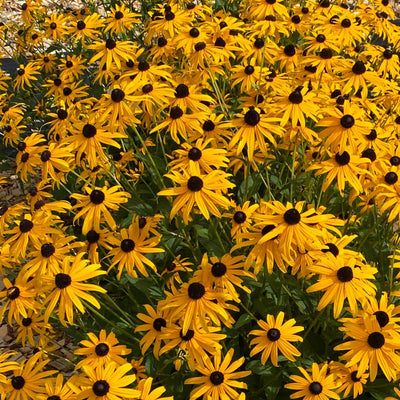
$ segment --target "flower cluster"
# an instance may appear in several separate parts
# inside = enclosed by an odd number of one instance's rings
[[[400,393],[400,249],[396,231],[400,222],[400,29],[388,0],[262,0],[136,2],[104,0],[101,8],[89,2],[78,9],[48,8],[43,0],[28,0],[20,5],[20,21],[8,21],[0,26],[1,56],[13,55],[13,69],[0,69],[1,158],[17,174],[24,197],[22,201],[0,201],[0,318],[15,328],[17,341],[36,349],[35,354],[20,362],[14,361],[14,352],[0,354],[0,397],[9,400],[244,400],[248,389],[255,398],[353,399],[364,394],[381,399]],[[74,373],[70,377],[49,368],[55,339],[62,331],[79,347],[74,351]],[[391,383],[374,386],[377,378]],[[8,185],[7,178],[0,177],[0,185]]]

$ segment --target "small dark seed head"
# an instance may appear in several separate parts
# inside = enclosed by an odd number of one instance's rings
[[[105,396],[109,391],[110,387],[108,383],[104,380],[98,380],[93,384],[92,389],[95,395],[101,397],[101,396]]]
[[[333,53],[331,49],[327,48],[323,48],[325,49],[322,49],[320,53],[320,57],[323,59],[331,59],[333,57]]]
[[[120,102],[125,98],[125,94],[124,91],[118,88],[114,88],[111,93],[111,97],[112,101],[119,103]]]
[[[34,207],[35,210],[39,210],[40,209],[46,204],[44,200],[39,200],[35,202]]]
[[[89,139],[95,136],[97,132],[97,130],[95,126],[91,124],[85,124],[82,130],[82,132],[83,136]]]
[[[20,289],[18,287],[14,286],[13,286],[7,289],[7,298],[11,300],[14,300],[18,298],[20,294]]]
[[[46,150],[41,153],[41,157],[40,157],[42,162],[48,162],[46,161],[50,160],[51,156],[51,152],[48,150]]]
[[[223,383],[224,379],[224,374],[218,371],[213,371],[210,376],[210,380],[212,384],[217,386]],[[267,2],[269,1],[273,1],[271,0],[267,0]],[[274,1],[276,0],[272,0]]]
[[[362,378],[358,378],[357,375],[358,371],[354,371],[352,372],[351,372],[350,376],[352,381],[355,382],[359,382],[361,379]]]
[[[161,328],[164,327],[166,327],[166,320],[163,318],[156,318],[153,322],[153,327],[156,331],[161,332]]]
[[[273,15],[266,15],[265,18],[266,21],[270,21],[274,22],[276,21],[276,17]]]
[[[255,69],[252,65],[247,65],[244,70],[244,71],[246,75],[250,75],[254,73]]]
[[[371,141],[375,140],[377,137],[377,133],[375,129],[371,129],[370,133],[367,135],[366,136],[367,139]]]
[[[215,125],[212,120],[208,120],[203,123],[203,130],[206,132],[210,132],[214,130],[215,129]]]
[[[227,268],[226,265],[220,262],[217,262],[212,265],[211,272],[214,277],[219,277],[223,276],[227,272]]]
[[[116,41],[110,38],[106,40],[105,47],[110,50],[114,49],[116,46]]]
[[[120,246],[122,251],[123,251],[126,253],[133,251],[135,247],[135,242],[131,239],[124,239],[123,241],[122,239]]]
[[[159,39],[158,37],[157,43],[159,47],[163,47],[168,43],[166,39],[164,37],[160,37]]]
[[[362,61],[356,61],[352,68],[353,73],[357,75],[360,75],[366,72],[366,68],[364,62]]]
[[[186,84],[180,84],[176,87],[175,92],[175,97],[178,98],[184,98],[188,96],[189,96],[189,90]]]
[[[289,95],[289,101],[294,104],[299,104],[303,101],[303,97],[300,91],[296,90]]]
[[[220,29],[222,29],[228,26],[226,22],[225,21],[221,21],[219,24]]]
[[[76,26],[78,30],[82,30],[86,28],[86,25],[84,21],[80,20],[78,21]]]
[[[322,385],[318,382],[317,382],[313,381],[315,382],[310,383],[309,388],[310,393],[312,393],[314,395],[319,395],[323,390],[323,389]]]
[[[57,24],[53,22],[52,22],[49,26],[50,28],[54,30],[55,28],[56,30]]]
[[[24,219],[20,222],[19,227],[20,231],[23,233],[29,232],[33,227],[34,225],[31,220],[25,219]]]
[[[185,335],[181,334],[183,333],[181,329],[180,334],[180,336],[182,340],[187,341],[191,340],[194,336],[195,333],[194,330],[188,329]]]
[[[17,70],[18,75],[20,76],[24,75],[25,71],[24,69],[20,68]]]
[[[280,339],[281,334],[279,330],[275,328],[270,328],[267,333],[267,337],[270,341],[274,342]]]
[[[106,343],[98,343],[95,347],[95,352],[97,356],[102,357],[106,356],[109,352],[110,348],[109,347]]]
[[[331,243],[326,243],[325,245],[329,248],[320,250],[325,253],[329,252],[335,256],[336,257],[337,257],[339,253],[339,249],[338,248],[335,244]]]
[[[26,3],[23,3],[21,6],[21,10],[23,10],[23,11],[27,10],[28,7]]]
[[[400,165],[400,158],[396,156],[394,156],[390,158],[390,161],[391,165],[396,166]]]
[[[48,258],[54,254],[55,252],[55,248],[53,244],[51,243],[46,243],[41,246],[41,255],[46,258]]]
[[[199,30],[196,28],[191,28],[189,32],[189,35],[194,38],[198,37],[200,34]]]
[[[32,322],[32,318],[28,317],[27,318],[23,318],[22,320],[22,324],[25,328],[26,327],[30,326]]]
[[[259,49],[263,48],[265,44],[264,39],[260,38],[256,38],[256,40],[254,42],[254,46],[258,49]]]
[[[195,192],[199,191],[202,189],[203,185],[203,180],[199,177],[195,176],[191,176],[193,177],[190,177],[187,183],[187,187],[190,191]]]
[[[151,84],[147,84],[142,87],[142,91],[144,94],[148,94],[149,93],[153,90],[153,86]]]
[[[121,11],[117,11],[114,15],[114,18],[117,20],[119,20],[123,18],[124,16],[124,15]]]
[[[174,271],[176,267],[176,264],[174,262],[170,262],[167,266],[166,269],[170,272]]]
[[[252,109],[251,109],[247,111],[244,117],[244,119],[245,123],[251,126],[256,126],[260,121],[260,115],[256,110]]]
[[[67,96],[71,95],[72,91],[72,89],[68,87],[64,87],[63,89],[63,93],[66,97]]]
[[[201,150],[195,147],[194,147],[190,149],[188,153],[188,158],[193,161],[197,161],[202,157],[202,153]]]
[[[344,152],[340,154],[338,151],[335,156],[335,160],[338,164],[343,166],[348,164],[350,161],[350,156],[348,152],[346,151],[344,151]]]
[[[293,17],[292,15],[291,21],[295,24],[296,24],[300,23],[301,19],[299,15],[294,15]]]
[[[261,232],[261,233],[263,236],[270,232],[271,231],[275,228],[275,225],[269,224],[271,225],[268,225],[264,226]]]
[[[367,158],[371,160],[372,162],[376,160],[377,157],[375,152],[372,148],[368,148],[361,153],[361,157],[363,158]]]
[[[11,380],[11,385],[12,385],[14,389],[19,390],[23,388],[25,384],[25,379],[21,376],[13,376],[13,378]]]
[[[66,288],[67,287],[71,284],[72,281],[70,276],[68,274],[62,273],[58,273],[55,277],[55,284],[57,288],[62,289]]]
[[[296,51],[295,46],[291,44],[286,46],[285,46],[284,50],[284,54],[288,56],[289,57],[291,57],[295,55]]]
[[[90,244],[96,243],[100,238],[99,232],[98,234],[95,230],[90,230],[86,235],[86,239],[89,243]]]
[[[141,60],[140,62],[139,60],[138,66],[138,70],[144,72],[142,71],[146,71],[150,69],[150,65],[147,61],[143,60]]]
[[[290,209],[285,212],[283,217],[285,222],[290,225],[294,225],[299,223],[301,219],[301,216],[298,210],[294,208]]]
[[[398,180],[398,175],[394,172],[390,172],[385,175],[384,179],[387,184],[393,184],[397,182]]]
[[[308,14],[309,12],[309,11],[308,7],[302,7],[301,12],[304,14]]]
[[[215,42],[214,45],[218,47],[224,47],[226,46],[226,42],[222,37],[218,37]]]
[[[73,64],[72,62],[68,60],[66,63],[66,67],[69,68],[70,68],[74,65]]]
[[[328,0],[320,0],[319,3],[321,7],[326,8],[330,7],[330,1]]]
[[[170,117],[173,119],[178,119],[183,116],[183,111],[179,106],[175,106],[171,108],[170,113]]]
[[[169,11],[165,13],[165,20],[170,21],[174,19],[175,18],[175,14],[171,11]]]
[[[63,83],[62,82],[60,78],[55,78],[53,81],[54,85],[58,87],[59,86]]]
[[[393,52],[389,49],[385,49],[385,51],[383,53],[384,58],[387,59],[391,59],[393,55]]]
[[[389,0],[382,0],[381,3],[383,6],[388,6],[389,2]]]
[[[351,21],[347,18],[343,19],[341,22],[341,26],[345,28],[347,28],[351,26]]]
[[[104,194],[101,190],[95,189],[90,194],[90,201],[94,204],[98,205],[103,203],[105,199],[105,195]]]
[[[59,109],[57,112],[58,119],[63,120],[65,120],[68,116],[68,112],[64,109]]]
[[[191,283],[188,288],[188,295],[191,299],[196,300],[200,299],[201,298],[205,295],[205,289],[204,285],[198,282],[193,282],[195,283]]]
[[[348,114],[345,115],[340,118],[340,123],[342,127],[348,129],[354,126],[355,122],[354,117]]]
[[[380,327],[382,328],[388,324],[389,322],[389,317],[387,313],[383,311],[375,311],[374,314]]]
[[[375,349],[381,348],[385,343],[385,337],[379,332],[372,332],[368,337],[367,341],[370,347],[374,348]]]
[[[25,142],[19,142],[17,146],[18,151],[22,151],[21,152],[25,150],[27,146]]]
[[[21,157],[21,162],[22,162],[24,163],[28,161],[29,157],[29,153],[24,153]]]
[[[237,211],[233,216],[233,220],[238,224],[241,224],[245,222],[247,217],[245,213],[241,211]]]
[[[196,43],[194,47],[195,49],[195,51],[200,51],[204,49],[205,49],[206,45],[204,42],[200,42]]]
[[[343,267],[341,267],[337,272],[337,278],[342,282],[348,282],[352,280],[353,278],[353,271],[351,267],[347,266]]]
[[[323,34],[318,34],[316,38],[316,40],[318,43],[322,43],[326,40],[326,36]]]

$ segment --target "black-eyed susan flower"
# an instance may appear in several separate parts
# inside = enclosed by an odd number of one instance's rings
[[[336,376],[336,380],[339,385],[337,389],[338,394],[343,393],[344,398],[348,396],[352,393],[354,399],[363,393],[363,387],[367,382],[369,375],[368,373],[364,373],[360,376],[358,376],[358,369],[356,364],[351,367],[347,367],[343,364],[338,362],[334,362],[329,364],[330,372]]]
[[[185,352],[186,357],[189,369],[193,371],[196,370],[199,365],[205,365],[203,360],[208,359],[209,356],[218,354],[222,350],[222,346],[219,342],[224,339],[226,335],[219,333],[220,328],[214,327],[209,327],[207,332],[201,326],[193,329],[189,329],[186,334],[183,334],[182,328],[176,324],[166,327],[160,337],[165,343],[160,351],[160,355],[165,353],[175,348],[178,353],[181,351]],[[175,362],[175,369],[180,370],[182,362],[181,363],[181,358],[178,357]]]
[[[137,18],[141,15],[130,11],[124,4],[121,5],[116,5],[110,9],[108,18],[105,21],[106,26],[103,32],[118,33],[122,33],[126,31],[131,29],[134,24],[139,24],[140,20]]]
[[[14,86],[15,90],[23,90],[27,88],[32,88],[32,81],[37,81],[37,75],[39,75],[39,67],[32,62],[30,62],[25,65],[20,65],[16,72],[18,73],[14,80]]]
[[[43,27],[46,28],[45,33],[44,32],[45,37],[52,38],[54,42],[63,38],[68,32],[67,22],[68,18],[64,15],[60,15],[57,13],[53,13],[48,17],[47,17]]]
[[[183,258],[179,254],[175,259],[167,264],[165,270],[161,274],[161,276],[167,276],[166,285],[170,290],[173,284],[174,286],[175,280],[180,286],[183,282],[179,272],[193,272],[191,267],[193,264],[187,258]]]
[[[74,39],[74,46],[79,40],[83,44],[86,38],[90,39],[95,40],[101,35],[98,29],[102,27],[104,23],[104,21],[98,13],[95,12],[88,15],[81,19],[71,22],[68,33],[70,33]]]
[[[46,306],[44,317],[46,322],[48,321],[52,312],[56,307],[58,302],[58,316],[61,323],[66,327],[66,320],[73,325],[74,315],[74,306],[82,313],[86,312],[82,301],[82,299],[99,309],[100,307],[98,300],[92,295],[87,292],[92,291],[103,293],[107,291],[98,285],[85,283],[84,282],[90,279],[107,273],[101,270],[99,264],[89,264],[89,260],[83,259],[84,253],[78,253],[75,257],[68,256],[63,260],[63,264],[58,273],[54,276],[43,276],[43,285],[46,289],[48,294],[44,301],[43,305]]]
[[[92,400],[97,400],[101,397],[101,400],[118,400],[126,398],[137,399],[140,395],[140,391],[126,387],[135,381],[136,377],[134,374],[128,374],[132,368],[131,364],[127,363],[119,365],[114,362],[111,362],[106,365],[97,368],[87,365],[83,366],[84,374],[80,375],[74,383],[73,389],[77,394],[76,400],[81,400],[85,399]],[[80,389],[76,386],[80,385]]]
[[[62,373],[59,373],[56,378],[52,377],[45,380],[45,388],[44,392],[37,395],[37,399],[40,400],[54,399],[55,400],[71,400],[76,397],[74,393],[68,383],[74,379],[72,377],[64,383],[64,377]]]
[[[312,400],[327,399],[331,398],[339,400],[340,396],[334,391],[338,385],[334,379],[334,374],[327,374],[328,364],[324,364],[320,369],[317,363],[313,363],[312,366],[311,376],[303,367],[298,367],[303,376],[291,375],[290,379],[295,382],[286,384],[285,388],[293,390],[297,391],[289,396],[293,399],[302,398],[306,400]]]
[[[16,341],[20,341],[23,346],[25,346],[27,339],[31,346],[35,347],[38,340],[33,337],[37,336],[45,336],[52,332],[52,328],[50,324],[44,322],[43,317],[40,313],[29,310],[26,318],[22,318],[18,327]]]
[[[102,329],[99,333],[98,338],[93,332],[88,332],[88,336],[90,340],[84,340],[80,342],[81,348],[76,349],[73,353],[86,357],[76,365],[75,369],[79,369],[83,366],[88,365],[97,368],[113,362],[119,365],[122,365],[126,363],[126,359],[122,357],[131,353],[131,350],[124,345],[120,345],[118,340],[113,332],[111,332],[107,335],[106,330]]]
[[[76,220],[83,216],[86,216],[83,225],[82,230],[83,234],[87,234],[92,229],[99,231],[101,222],[105,221],[113,231],[116,229],[116,224],[109,210],[118,210],[120,204],[126,203],[130,197],[129,193],[120,190],[119,186],[108,187],[104,186],[103,188],[97,187],[93,189],[91,188],[86,188],[86,195],[74,193],[70,196],[78,200],[78,202],[74,207],[80,209],[74,218]]]
[[[5,390],[9,397],[9,399],[18,400],[23,400],[28,398],[37,396],[45,391],[45,382],[47,378],[55,373],[55,370],[44,370],[50,360],[43,360],[42,358],[44,354],[39,351],[27,360],[22,361],[18,366],[13,368],[13,374],[9,381],[5,386]]]
[[[262,352],[261,357],[262,364],[265,364],[268,358],[270,358],[273,365],[277,367],[278,365],[278,351],[282,353],[286,358],[292,361],[302,353],[289,342],[302,341],[302,338],[295,334],[305,329],[300,326],[295,326],[296,322],[293,318],[283,323],[284,319],[284,313],[280,311],[276,318],[272,315],[268,314],[266,317],[266,321],[262,320],[258,320],[258,325],[263,330],[252,330],[249,334],[257,337],[251,340],[250,345],[255,346],[251,351],[250,355],[251,357],[260,352]]]
[[[164,330],[167,326],[166,313],[162,311],[160,306],[157,307],[157,310],[153,309],[150,305],[146,304],[144,306],[148,315],[141,313],[137,314],[137,318],[141,320],[144,324],[139,325],[135,328],[135,332],[146,332],[140,341],[140,345],[142,354],[145,354],[149,348],[153,343],[153,352],[154,356],[158,359],[160,351],[160,348],[162,341],[161,335],[163,334]]]
[[[190,213],[195,204],[206,219],[210,219],[210,213],[219,217],[221,216],[218,206],[225,209],[229,207],[229,200],[224,196],[229,188],[233,188],[234,184],[228,181],[229,174],[219,170],[214,170],[206,175],[202,174],[198,164],[190,164],[188,171],[171,171],[171,173],[165,175],[180,186],[169,189],[165,189],[159,192],[158,195],[169,196],[178,196],[174,201],[170,215],[170,220],[180,211],[182,211],[184,223],[188,225]]]
[[[339,351],[345,350],[348,352],[340,357],[346,361],[346,367],[350,367],[354,365],[358,365],[357,374],[358,379],[369,368],[370,380],[374,381],[377,375],[378,365],[388,380],[396,380],[396,371],[398,371],[400,360],[400,356],[394,351],[400,347],[399,335],[391,326],[382,328],[377,320],[374,316],[366,316],[365,318],[354,320],[349,319],[344,322],[344,326],[341,330],[345,332],[346,336],[352,339],[345,342],[333,348]]]
[[[232,361],[234,350],[231,348],[223,359],[221,354],[218,354],[213,357],[213,361],[209,358],[204,359],[204,366],[198,366],[197,369],[203,376],[186,379],[184,384],[198,384],[199,386],[191,391],[190,400],[196,399],[202,396],[204,400],[211,398],[218,400],[226,400],[239,398],[239,394],[236,389],[247,389],[247,384],[238,380],[251,374],[251,371],[236,371],[244,362],[244,356],[233,362]]]
[[[120,233],[121,237],[119,244],[110,251],[110,255],[113,256],[109,269],[117,265],[118,269],[117,279],[120,279],[122,272],[125,268],[129,276],[133,277],[137,277],[137,270],[143,275],[147,277],[148,273],[145,266],[149,267],[156,273],[156,266],[151,260],[144,256],[144,254],[164,252],[164,250],[156,247],[160,240],[159,235],[148,237],[148,229],[140,229],[138,220],[132,222],[128,229],[122,229]]]

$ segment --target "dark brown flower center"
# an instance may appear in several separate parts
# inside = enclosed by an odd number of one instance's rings
[[[23,219],[20,223],[19,226],[19,230],[20,228],[21,233],[26,233],[30,231],[33,227],[34,225],[31,221],[27,219]]]
[[[336,153],[335,157],[335,161],[340,165],[342,166],[347,165],[350,161],[350,156],[348,152],[346,151],[345,150],[342,154],[338,153]]]
[[[241,211],[237,211],[233,216],[233,220],[238,224],[243,224],[241,223],[245,222],[247,217],[245,213]]]
[[[95,136],[97,132],[97,130],[95,126],[91,124],[85,124],[82,130],[82,132],[83,136],[87,138],[91,138]]]
[[[112,101],[119,103],[120,102],[125,98],[125,94],[124,91],[118,88],[114,88],[111,93],[111,97]]]
[[[199,177],[195,176],[191,176],[193,177],[190,177],[187,183],[187,187],[190,191],[195,192],[199,191],[202,189],[203,185],[203,180]]]
[[[389,323],[389,317],[387,313],[383,311],[375,311],[374,314],[376,318],[378,323],[381,328],[385,326]]]
[[[338,269],[337,274],[337,278],[342,282],[348,282],[352,280],[353,278],[353,272],[352,268],[348,266],[345,266]]]
[[[301,216],[298,210],[294,208],[290,209],[285,212],[283,217],[285,222],[290,225],[294,225],[300,222],[301,218]]]
[[[342,127],[348,129],[354,126],[355,122],[354,117],[348,114],[344,115],[343,115],[340,120],[340,123]]]
[[[129,239],[125,239],[121,241],[121,245],[120,246],[122,251],[123,251],[126,253],[133,251],[135,247],[135,243],[133,240]]]
[[[21,376],[14,376],[11,380],[11,385],[12,385],[14,389],[19,390],[23,388],[25,384],[25,379]]]
[[[367,341],[370,347],[374,348],[375,349],[381,348],[385,343],[385,337],[379,332],[374,332],[370,334],[369,335]]]
[[[398,178],[398,175],[394,172],[390,172],[386,174],[384,178],[385,182],[389,184],[393,184],[397,182]]]
[[[53,244],[51,243],[46,243],[41,246],[41,255],[46,258],[47,258],[54,254],[55,250],[55,248]]]
[[[95,243],[100,239],[100,235],[94,230],[90,230],[86,235],[86,237],[87,241],[91,244]]]
[[[211,272],[214,277],[219,277],[223,276],[227,272],[227,268],[225,264],[221,262],[217,262],[212,265]]]
[[[108,383],[104,380],[98,380],[93,384],[92,389],[95,395],[101,397],[101,396],[105,396],[109,391],[110,387]]]
[[[198,282],[193,282],[195,283],[191,283],[188,288],[188,295],[191,299],[196,300],[200,299],[201,298],[205,295],[205,289],[204,285]]]
[[[193,161],[198,161],[202,156],[202,151],[199,149],[195,147],[194,147],[190,149],[188,153],[188,158]]]
[[[270,328],[267,333],[267,337],[270,341],[274,342],[278,340],[281,336],[281,334],[279,330],[275,328]]]
[[[71,285],[72,281],[71,277],[67,274],[63,273],[58,273],[55,277],[55,284],[57,288],[62,289],[63,289]]]
[[[100,357],[106,356],[110,350],[108,345],[105,343],[100,343],[95,346],[95,353]]]
[[[256,110],[252,109],[251,109],[247,111],[244,117],[244,119],[245,123],[251,126],[256,126],[260,121],[260,115]]]
[[[182,340],[187,341],[191,340],[194,336],[194,330],[188,329],[187,333],[185,335],[181,334],[183,333],[182,329],[180,332],[180,336]]]
[[[322,385],[318,382],[317,382],[313,381],[315,382],[310,383],[309,387],[309,391],[314,395],[316,395],[320,394],[323,390],[323,389]]]
[[[161,328],[166,327],[166,320],[163,318],[156,318],[153,322],[153,327],[155,330],[160,332],[161,330]]]
[[[20,289],[18,288],[19,287],[13,286],[7,289],[7,295],[8,299],[13,300],[17,299],[19,297],[20,293]]]
[[[213,371],[210,376],[210,380],[212,384],[217,386],[218,385],[222,384],[224,381],[224,374],[219,371]]]
[[[101,190],[95,189],[90,194],[90,199],[92,203],[98,205],[103,203],[105,199],[105,195],[104,194]]]

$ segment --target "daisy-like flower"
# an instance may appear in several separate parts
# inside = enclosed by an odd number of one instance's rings
[[[58,308],[58,316],[61,323],[66,326],[65,316],[70,324],[73,324],[74,314],[74,306],[83,314],[85,311],[81,298],[97,308],[100,308],[100,304],[97,299],[87,292],[92,291],[103,293],[107,291],[100,286],[93,284],[83,283],[83,282],[100,275],[106,274],[106,272],[101,270],[99,264],[89,264],[89,260],[83,259],[84,253],[82,252],[73,257],[68,255],[63,261],[61,271],[54,276],[42,276],[43,286],[47,286],[48,294],[44,301],[43,305],[46,306],[44,317],[46,322],[48,321],[52,312],[55,308],[58,302],[60,302]]]
[[[352,339],[345,342],[335,347],[334,350],[340,351],[345,350],[348,352],[340,357],[346,361],[346,367],[350,367],[358,364],[357,377],[360,378],[368,368],[370,375],[370,380],[374,381],[377,375],[378,365],[388,380],[396,380],[398,371],[400,366],[400,356],[394,351],[399,349],[400,345],[400,335],[391,327],[381,327],[375,316],[365,316],[364,318],[355,320],[348,319],[344,322],[344,326],[341,330],[345,332],[346,336]]]
[[[145,265],[149,266],[155,273],[157,270],[153,262],[143,255],[147,253],[156,253],[163,252],[163,249],[154,247],[160,242],[160,237],[156,235],[148,238],[149,229],[140,229],[138,220],[132,222],[128,229],[121,229],[121,240],[119,243],[118,247],[114,247],[110,252],[110,254],[113,258],[110,265],[109,270],[114,266],[118,264],[118,271],[117,278],[120,279],[123,269],[125,268],[129,276],[136,278],[137,276],[136,270],[139,270],[141,274],[147,277],[148,275]]]
[[[112,230],[116,230],[116,224],[109,210],[118,210],[120,204],[126,203],[131,196],[129,193],[121,191],[119,186],[114,186],[110,188],[105,187],[101,188],[86,188],[87,195],[83,195],[74,193],[70,196],[78,200],[78,202],[74,207],[75,209],[79,208],[80,210],[74,218],[74,221],[85,215],[82,231],[83,234],[87,234],[93,228],[96,232],[100,231],[100,224],[104,219]]]
[[[80,40],[82,44],[84,44],[85,38],[89,38],[93,40],[97,39],[100,33],[98,29],[102,27],[104,22],[103,21],[98,13],[92,13],[89,15],[85,16],[85,18],[76,20],[71,22],[71,26],[69,28],[68,33],[70,33],[74,39],[74,45]]]
[[[227,336],[219,333],[220,328],[216,327],[209,327],[209,333],[200,327],[193,329],[189,329],[184,336],[180,325],[172,325],[165,328],[160,337],[167,343],[161,348],[160,355],[165,353],[175,348],[179,348],[178,352],[184,352],[188,363],[189,369],[193,371],[196,370],[199,365],[204,365],[204,360],[208,358],[211,355],[216,355],[222,350],[222,346],[219,342]],[[181,359],[179,356],[175,362],[175,368],[180,371],[181,363]]]
[[[235,238],[237,242],[241,241],[243,233],[247,233],[251,226],[253,213],[258,209],[259,205],[257,204],[250,205],[250,201],[246,201],[242,206],[236,206],[233,213],[227,213],[223,214],[224,217],[231,218],[231,225],[232,223],[231,234],[232,238]]]
[[[245,257],[241,255],[233,257],[229,254],[225,254],[220,258],[211,256],[209,261],[207,253],[204,253],[199,269],[195,272],[194,276],[199,276],[201,281],[212,287],[217,291],[228,293],[236,302],[240,302],[239,295],[234,287],[238,287],[248,293],[251,293],[250,289],[243,285],[243,280],[239,277],[244,276],[251,277],[255,280],[255,276],[244,269],[244,261]]]
[[[108,163],[108,159],[105,153],[102,145],[112,146],[120,149],[120,144],[113,139],[125,138],[127,136],[122,132],[111,132],[105,129],[103,122],[98,117],[94,118],[90,117],[84,121],[75,122],[71,131],[72,135],[65,139],[66,143],[70,143],[79,163],[84,156],[88,163],[90,168],[94,168],[101,162]]]
[[[119,365],[122,365],[126,363],[126,359],[120,356],[125,356],[131,353],[131,350],[124,345],[120,345],[114,333],[110,332],[107,336],[106,330],[102,329],[97,337],[94,333],[90,332],[87,334],[90,340],[84,340],[80,342],[81,347],[74,351],[74,354],[86,357],[76,365],[75,369],[78,369],[88,364],[94,368],[102,367],[111,362],[114,362]]]
[[[196,316],[200,316],[199,321],[201,326],[207,331],[209,322],[210,321],[219,327],[221,321],[229,327],[231,324],[230,315],[219,301],[215,302],[219,297],[212,288],[203,284],[197,278],[193,278],[188,282],[183,284],[179,290],[172,286],[172,293],[166,291],[167,297],[161,304],[161,310],[165,311],[170,319],[180,319],[182,326],[182,334],[185,335],[189,329],[195,329],[197,324],[197,320]],[[230,296],[225,295],[226,300],[230,300]]]
[[[204,140],[199,138],[193,146],[187,143],[182,143],[182,149],[175,150],[176,158],[168,164],[171,169],[176,169],[187,170],[190,163],[198,163],[202,171],[209,173],[213,170],[226,167],[229,160],[226,156],[227,154],[226,150],[213,147],[208,147],[208,145],[213,144],[213,140],[211,139]]]
[[[29,343],[33,348],[37,345],[37,341],[34,340],[34,335],[42,336],[43,335],[49,334],[49,332],[52,332],[52,328],[50,324],[43,322],[43,316],[40,314],[31,310],[29,310],[26,318],[22,318],[19,326],[17,330],[17,335],[16,342],[20,341],[23,346],[25,346],[26,340],[27,338]]]
[[[357,310],[357,300],[364,301],[369,297],[375,295],[376,287],[370,280],[374,280],[374,276],[377,272],[377,268],[361,263],[357,264],[358,258],[347,258],[343,256],[334,257],[332,254],[326,253],[326,257],[320,260],[314,265],[309,265],[309,272],[319,274],[319,281],[308,288],[306,292],[314,292],[320,290],[325,292],[318,305],[318,310],[325,308],[330,302],[334,304],[333,310],[334,318],[338,318],[342,309],[345,300],[347,297],[351,310]]]
[[[11,400],[24,400],[29,398],[34,398],[45,391],[45,384],[46,378],[58,371],[50,370],[43,371],[44,367],[50,362],[50,359],[44,360],[40,360],[43,356],[43,352],[38,352],[27,360],[22,361],[20,365],[13,369],[13,375],[10,380],[5,386],[5,390]]]
[[[251,108],[242,114],[238,114],[234,120],[221,125],[225,128],[239,128],[232,138],[229,144],[229,149],[236,148],[236,155],[240,155],[244,147],[247,146],[247,152],[250,163],[254,160],[254,152],[259,149],[265,155],[269,154],[266,138],[276,147],[276,141],[275,136],[282,136],[284,131],[282,127],[275,124],[280,122],[280,118],[268,117],[257,108]]]
[[[160,350],[161,342],[161,336],[163,332],[163,328],[167,327],[167,321],[163,311],[162,311],[160,306],[157,307],[157,310],[153,309],[150,305],[146,304],[144,306],[148,315],[141,313],[137,314],[137,318],[144,322],[144,324],[140,325],[135,328],[135,332],[147,332],[140,341],[140,345],[142,354],[145,354],[149,347],[154,343],[153,350],[154,356],[158,359]]]
[[[179,272],[192,272],[192,268],[189,267],[193,265],[187,258],[183,258],[179,254],[175,259],[167,264],[165,270],[161,274],[161,276],[167,276],[166,286],[170,289],[174,284],[175,280],[180,286],[183,282]]]
[[[276,367],[278,366],[278,350],[288,359],[292,361],[302,354],[289,342],[302,341],[302,338],[295,334],[305,329],[300,326],[294,326],[296,323],[295,319],[291,319],[284,323],[284,313],[280,311],[276,318],[272,315],[266,315],[266,321],[260,320],[258,321],[258,325],[263,330],[253,330],[248,334],[258,336],[250,341],[250,345],[255,347],[251,350],[250,357],[262,351],[261,358],[261,362],[264,366],[270,356],[272,364]]]
[[[32,62],[31,62],[26,65],[27,66],[20,65],[18,69],[17,70],[17,75],[14,81],[14,87],[17,91],[21,89],[30,88],[32,87],[32,81],[36,81],[37,79],[36,75],[40,74],[38,66]]]
[[[96,51],[96,54],[89,60],[90,65],[100,59],[99,68],[101,70],[105,64],[106,69],[110,69],[113,63],[119,68],[121,68],[121,60],[128,61],[131,59],[131,54],[134,54],[136,50],[136,45],[131,41],[117,41],[111,38],[110,38],[103,42],[98,41],[93,44],[88,46],[88,48]]]
[[[47,399],[56,400],[71,400],[75,398],[75,395],[69,385],[69,381],[64,383],[64,377],[62,373],[59,373],[56,378],[50,378],[46,379],[45,384],[45,388],[44,392],[37,395],[37,400],[49,400]],[[70,378],[72,382],[74,378]]]
[[[346,397],[353,393],[353,397],[354,399],[363,393],[363,387],[367,382],[369,375],[368,373],[364,373],[359,377],[357,376],[358,372],[358,368],[357,365],[354,365],[349,368],[338,362],[334,362],[329,364],[330,372],[336,377],[336,381],[339,385],[337,389],[338,394],[344,392],[342,396]]]
[[[189,219],[189,215],[195,204],[196,204],[202,214],[206,219],[210,219],[210,213],[220,218],[221,216],[218,206],[226,209],[229,207],[229,200],[224,196],[228,189],[232,188],[236,185],[228,181],[229,174],[219,170],[214,170],[206,175],[201,173],[199,165],[194,163],[189,165],[188,171],[171,171],[171,173],[165,175],[180,186],[169,189],[165,189],[159,192],[158,195],[169,196],[178,196],[174,201],[170,215],[171,220],[179,211],[183,211],[183,221],[187,226]]]
[[[114,362],[111,362],[106,365],[95,368],[88,365],[83,366],[84,374],[80,376],[74,381],[74,385],[69,384],[77,394],[76,399],[81,400],[85,399],[90,400],[121,400],[126,398],[135,399],[139,398],[140,394],[140,391],[126,387],[135,381],[136,377],[135,375],[128,375],[127,373],[133,369],[130,363],[119,365]],[[76,386],[80,385],[81,389]]]
[[[173,396],[163,397],[161,397],[166,390],[164,386],[160,386],[153,390],[151,390],[152,383],[154,379],[150,377],[146,379],[142,379],[138,384],[137,388],[140,392],[140,394],[139,398],[142,400],[173,400],[174,398]]]
[[[103,32],[118,33],[122,33],[132,28],[133,24],[138,24],[141,22],[138,18],[141,14],[134,13],[129,10],[124,4],[120,5],[116,5],[111,8],[109,15],[105,22],[107,25]]]
[[[45,37],[52,38],[54,42],[58,40],[63,38],[68,32],[68,28],[66,25],[68,18],[62,15],[56,13],[52,13],[49,17],[47,17],[45,22],[42,27],[46,28],[45,34],[44,32]]]
[[[291,399],[302,398],[305,400],[326,400],[330,398],[339,400],[340,396],[334,391],[338,385],[334,379],[334,374],[327,374],[328,364],[324,364],[320,369],[317,363],[313,363],[312,366],[311,376],[303,367],[298,367],[303,376],[291,375],[290,378],[295,383],[289,383],[285,385],[285,388],[297,391],[289,396]]]
[[[247,384],[238,380],[251,374],[251,371],[241,371],[235,372],[245,361],[244,356],[231,363],[235,351],[231,348],[222,360],[221,354],[214,355],[213,361],[207,357],[204,361],[204,366],[198,366],[196,370],[204,376],[190,378],[185,380],[185,384],[199,384],[200,386],[192,390],[190,394],[190,400],[194,400],[201,397],[205,400],[209,399],[222,400],[235,399],[239,398],[239,394],[236,389],[247,389]]]

